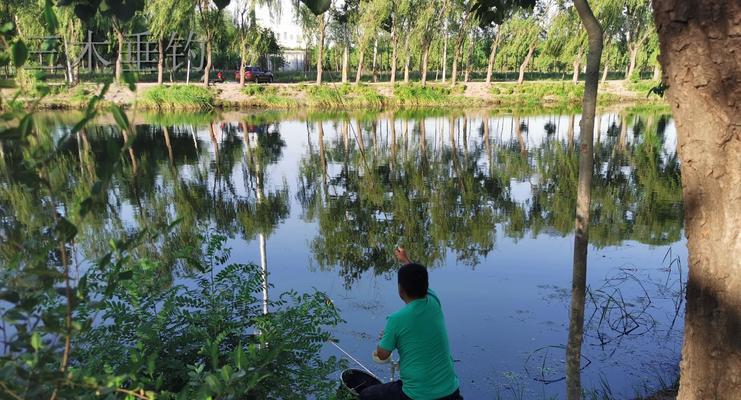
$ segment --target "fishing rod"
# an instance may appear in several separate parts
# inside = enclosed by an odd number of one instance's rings
[[[371,371],[363,364],[350,354],[341,347],[334,341],[330,340],[326,342],[330,343],[347,356],[353,361],[361,367],[372,376],[380,381],[382,380]]]

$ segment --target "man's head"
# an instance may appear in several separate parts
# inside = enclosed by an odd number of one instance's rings
[[[422,265],[414,263],[409,263],[402,266],[398,272],[398,284],[400,297],[407,303],[413,300],[426,297],[428,287],[428,275],[426,267]]]

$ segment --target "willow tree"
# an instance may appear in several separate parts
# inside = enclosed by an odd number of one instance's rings
[[[355,82],[356,84],[360,82],[362,74],[365,53],[370,45],[376,38],[382,25],[383,21],[387,19],[389,15],[389,0],[371,0],[367,2],[361,2],[360,7],[360,15],[358,27],[360,30],[360,36],[358,40],[358,64]]]
[[[453,53],[453,60],[451,74],[451,84],[455,85],[457,81],[458,69],[462,54],[465,38],[474,27],[476,23],[476,17],[473,8],[474,2],[470,0],[457,1],[451,0],[450,10],[450,14],[454,19],[457,30],[455,37]]]
[[[100,0],[58,0],[56,6],[71,6],[77,16],[84,21],[91,21],[98,13],[110,22],[116,38],[117,46],[115,68],[115,78],[117,82],[121,82],[123,75],[123,61],[122,59],[124,51],[124,31],[128,29],[132,19],[136,13],[141,12],[144,8],[144,0],[107,0],[103,2]]]
[[[430,0],[423,4],[423,8],[419,13],[412,33],[414,40],[414,45],[420,47],[420,61],[419,65],[420,73],[420,80],[422,85],[426,85],[430,47],[432,42],[433,37],[436,31],[436,21],[439,16],[438,11],[438,0]]]
[[[688,239],[689,261],[689,275],[687,287],[687,302],[678,399],[737,399],[741,389],[741,285],[741,240],[738,233],[741,222],[740,189],[741,183],[741,129],[741,83],[739,79],[739,21],[741,17],[741,4],[737,1],[713,0],[653,0],[654,18],[658,33],[664,87],[672,109],[677,131],[685,212],[685,233]]]
[[[213,43],[217,33],[222,28],[223,18],[223,9],[230,4],[230,0],[196,0],[199,19],[199,26],[203,33],[203,39],[205,43],[206,60],[206,64],[204,68],[203,83],[205,86],[209,85],[210,79],[209,79],[212,66]]]
[[[165,58],[165,40],[167,36],[177,32],[183,25],[192,12],[192,4],[187,0],[150,0],[146,5],[144,10],[147,20],[150,38],[157,41],[158,54],[157,63],[157,83],[161,85],[163,81]],[[163,12],[163,10],[168,10],[168,12]]]
[[[519,70],[518,85],[524,81],[524,74],[533,56],[535,50],[539,43],[541,34],[541,29],[533,12],[519,12],[504,23],[501,28],[501,34],[506,45],[502,50],[503,56],[515,63],[519,64]]]
[[[628,48],[629,56],[629,61],[625,79],[628,80],[633,76],[639,51],[651,34],[655,29],[651,15],[651,0],[627,0],[623,11],[624,19],[622,23],[623,33]]]
[[[352,26],[356,25],[359,11],[359,0],[348,0],[339,5],[334,5],[330,10],[330,40],[342,46],[341,82],[346,84],[349,80],[350,56],[350,49],[352,38]]]

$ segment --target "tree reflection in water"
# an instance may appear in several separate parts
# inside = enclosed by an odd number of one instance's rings
[[[349,289],[366,274],[391,276],[394,267],[389,250],[400,243],[431,269],[443,265],[451,254],[460,263],[475,268],[494,250],[497,238],[519,239],[543,235],[568,237],[573,229],[578,171],[574,144],[578,139],[573,115],[548,117],[546,121],[526,115],[498,116],[488,112],[470,113],[426,112],[376,113],[302,116],[306,144],[297,159],[287,160],[298,166],[296,182],[281,181],[275,165],[281,161],[286,143],[280,114],[239,115],[224,122],[213,116],[159,117],[136,126],[127,157],[117,158],[126,138],[110,120],[91,125],[68,143],[67,156],[48,168],[52,186],[68,204],[90,192],[94,177],[111,176],[110,191],[100,193],[106,206],[87,214],[75,248],[89,260],[106,253],[109,239],[144,228],[166,225],[179,220],[169,237],[135,250],[161,262],[146,285],[156,288],[172,284],[173,268],[189,268],[187,261],[177,261],[178,249],[196,246],[204,229],[212,228],[247,242],[258,239],[263,274],[267,277],[268,239],[290,215],[291,195],[297,200],[301,217],[318,228],[308,247],[321,270],[336,271]],[[682,228],[681,190],[677,154],[666,142],[667,115],[638,115],[625,112],[601,117],[595,145],[589,244],[599,249],[629,241],[665,246],[680,240]],[[610,355],[624,341],[653,329],[654,308],[663,300],[679,315],[682,283],[674,257],[668,257],[668,282],[654,282],[627,264],[602,283],[584,287],[584,341]],[[7,260],[18,250],[11,243],[21,243],[25,230],[39,228],[34,211],[43,200],[23,188],[22,154],[8,147],[2,149],[0,205],[0,255]],[[70,129],[64,122],[40,114],[35,125],[45,128],[41,140],[53,140],[58,129]],[[529,374],[548,380],[562,379],[563,361],[551,360],[548,369],[529,368]],[[546,360],[541,350],[528,364]],[[627,293],[643,293],[640,299],[624,298]],[[268,304],[267,283],[264,288],[264,312]]]

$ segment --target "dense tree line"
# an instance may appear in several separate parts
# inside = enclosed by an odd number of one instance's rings
[[[307,61],[316,71],[316,83],[322,83],[322,75],[329,71],[343,82],[358,81],[367,73],[373,81],[387,80],[391,82],[417,80],[425,84],[428,79],[453,83],[475,79],[486,80],[508,77],[523,82],[528,71],[572,78],[575,83],[584,71],[586,60],[586,33],[573,6],[567,1],[538,2],[534,7],[510,7],[505,14],[492,19],[475,7],[480,3],[472,0],[334,0],[319,14],[302,2],[289,3],[276,0],[244,0],[222,1],[200,0],[160,0],[128,2],[126,12],[134,15],[119,15],[111,11],[81,10],[88,0],[56,1],[60,39],[53,44],[59,54],[56,63],[64,67],[67,81],[73,85],[79,80],[80,68],[73,65],[83,49],[74,43],[83,43],[89,29],[97,41],[106,41],[115,44],[99,50],[110,59],[115,76],[120,81],[128,51],[124,46],[127,34],[149,31],[149,40],[157,43],[157,82],[164,82],[164,71],[173,68],[164,51],[173,32],[185,38],[192,30],[204,44],[204,84],[213,69],[233,69],[266,62],[268,56],[282,54],[275,32],[259,24],[255,11],[263,7],[275,15],[282,13],[293,16],[301,30]],[[604,30],[603,81],[610,70],[627,79],[652,70],[654,79],[659,77],[658,41],[652,19],[650,0],[597,0],[591,5]],[[14,23],[19,35],[26,39],[43,36],[43,28],[38,16],[44,8],[45,0],[12,0],[0,6],[0,19]],[[278,56],[271,65],[282,65]],[[77,18],[81,12],[87,12],[86,18]]]

